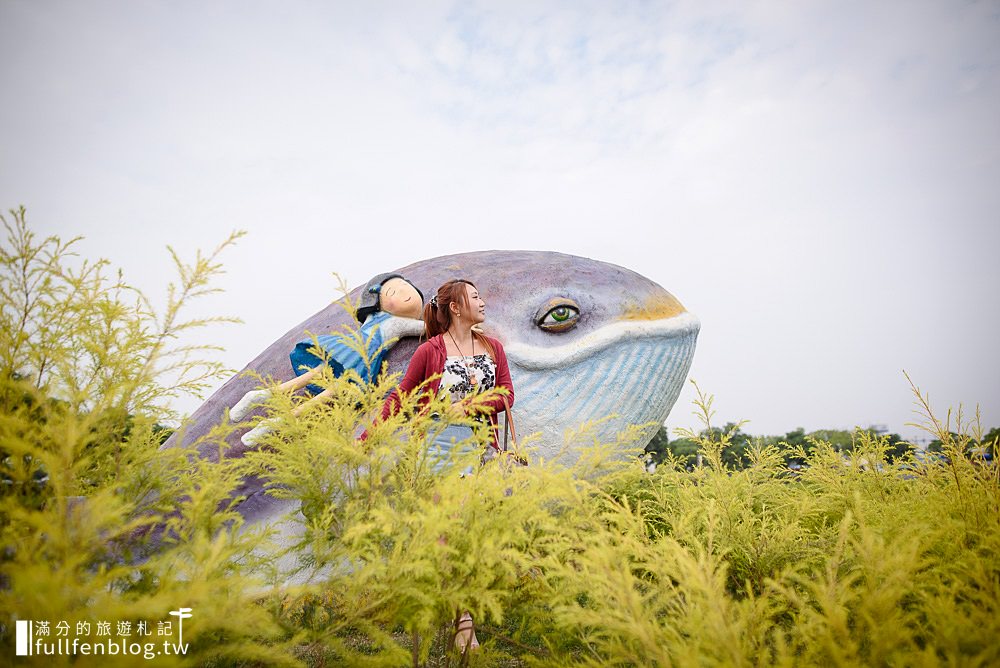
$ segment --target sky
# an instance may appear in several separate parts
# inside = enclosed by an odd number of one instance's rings
[[[173,274],[168,245],[185,258],[215,247],[237,228],[249,233],[223,255],[225,294],[204,299],[191,314],[235,315],[245,321],[203,333],[226,348],[220,359],[237,371],[281,335],[338,297],[335,271],[353,287],[382,271],[443,254],[488,249],[552,249],[634,269],[665,287],[702,321],[691,377],[715,397],[716,423],[746,419],[753,434],[874,425],[915,438],[913,398],[904,369],[943,415],[948,407],[981,408],[985,427],[1000,425],[999,287],[1000,209],[1000,2],[924,1],[680,2],[73,2],[0,0],[0,210],[26,205],[30,226],[40,234],[82,235],[81,254],[107,258],[161,305]],[[670,427],[697,427],[688,386],[667,421]]]

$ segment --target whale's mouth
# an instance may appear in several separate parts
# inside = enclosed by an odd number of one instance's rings
[[[654,320],[621,320],[610,323],[579,338],[559,346],[537,346],[513,341],[504,347],[509,359],[522,368],[536,370],[562,368],[584,360],[609,347],[623,341],[653,338],[674,338],[696,333],[700,330],[699,320],[691,313],[685,312],[675,316]]]

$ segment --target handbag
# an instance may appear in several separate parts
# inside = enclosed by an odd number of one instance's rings
[[[506,396],[502,397],[505,411],[503,444],[501,450],[501,454],[508,454],[513,461],[522,466],[528,466],[527,459],[522,456],[518,453],[516,431],[512,414],[511,409]],[[511,448],[508,452],[508,435],[510,439]]]

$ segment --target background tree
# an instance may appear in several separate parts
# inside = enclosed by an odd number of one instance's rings
[[[996,460],[996,451],[999,444],[1000,446],[1000,427],[995,427],[985,434],[980,444],[983,449],[983,456],[990,461],[995,462]]]
[[[669,431],[666,425],[661,425],[645,448],[644,451],[651,461],[657,464],[663,461],[669,451]]]

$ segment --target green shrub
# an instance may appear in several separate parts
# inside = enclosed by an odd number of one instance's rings
[[[396,376],[368,386],[351,377],[322,379],[335,401],[295,417],[292,410],[305,398],[276,393],[267,408],[279,427],[242,459],[201,460],[189,449],[158,449],[174,395],[202,389],[223,370],[175,347],[176,334],[195,326],[178,315],[187,300],[210,291],[208,281],[219,269],[216,253],[179,267],[181,279],[162,317],[120,277],[105,279],[105,263],[68,265],[73,242],[34,241],[20,211],[14,212],[3,254],[0,380],[2,469],[0,583],[0,651],[11,657],[13,620],[160,620],[172,607],[189,606],[195,615],[185,627],[188,655],[157,660],[188,665],[663,665],[995,665],[1000,662],[997,603],[1000,598],[1000,490],[996,468],[976,453],[989,444],[977,422],[937,420],[920,390],[913,389],[945,459],[920,461],[871,431],[856,432],[851,448],[813,437],[794,455],[806,465],[792,473],[782,449],[739,433],[740,424],[712,429],[711,397],[698,394],[705,430],[683,434],[705,463],[689,472],[682,461],[669,459],[650,475],[630,445],[634,430],[613,443],[594,443],[590,424],[565,437],[585,450],[573,469],[534,460],[528,468],[497,460],[462,478],[457,473],[478,456],[457,457],[436,473],[425,446],[426,434],[438,425],[411,401],[386,422],[373,419]],[[233,495],[241,478],[261,475],[271,495],[293,501],[295,509],[274,528],[242,526]],[[455,618],[467,609],[474,615],[483,650],[470,658],[449,651]],[[201,441],[223,447],[232,425],[224,423]],[[79,656],[61,663],[110,663],[109,657]],[[155,549],[145,542],[150,530],[167,531]],[[362,350],[357,331],[342,332]]]
[[[0,257],[0,473],[4,482],[0,499],[0,653],[12,657],[14,619],[70,623],[126,622],[169,620],[168,611],[179,606],[191,607],[197,616],[183,637],[190,647],[185,657],[163,656],[158,660],[169,663],[204,663],[229,657],[293,663],[277,640],[281,627],[251,596],[263,564],[250,556],[264,538],[252,532],[238,533],[239,516],[224,507],[243,474],[241,462],[209,463],[178,449],[160,451],[163,421],[172,417],[168,401],[184,393],[196,393],[226,374],[220,364],[200,358],[211,346],[177,345],[178,336],[209,321],[184,319],[183,312],[189,301],[213,292],[209,280],[221,270],[216,256],[239,237],[235,234],[212,254],[187,265],[173,254],[181,281],[170,286],[168,308],[161,314],[119,274],[108,277],[108,262],[77,261],[72,250],[78,240],[37,239],[27,226],[23,208],[2,219],[7,235]],[[135,656],[45,656],[46,665],[80,663],[134,665]],[[165,525],[169,530],[161,549],[144,559],[143,536]],[[221,444],[229,428],[221,427],[201,441]]]

